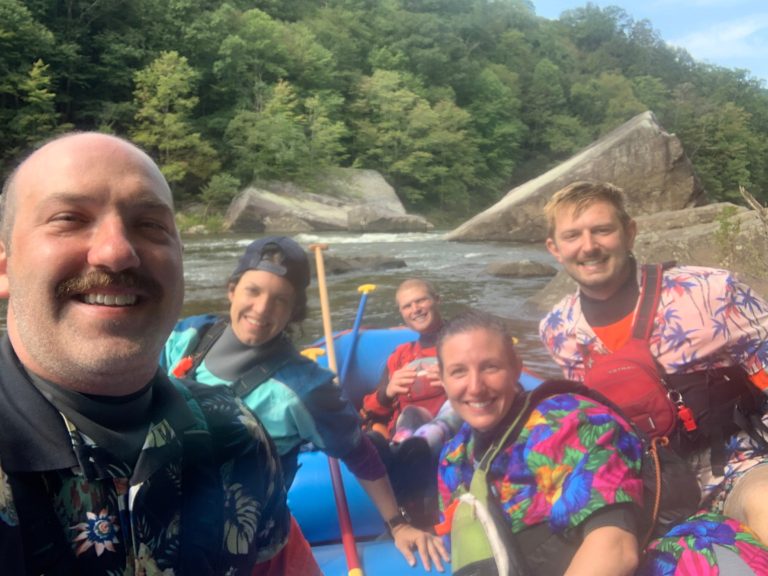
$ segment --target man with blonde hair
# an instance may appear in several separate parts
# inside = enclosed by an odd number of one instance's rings
[[[634,398],[624,398],[629,387],[648,381],[649,390],[662,379],[661,399],[671,405],[669,423],[662,426],[661,412],[650,410],[638,424],[651,435],[667,435],[677,451],[687,458],[697,471],[702,490],[702,504],[746,523],[768,544],[768,501],[763,497],[768,484],[768,446],[764,434],[764,393],[768,388],[768,346],[768,303],[726,270],[691,266],[639,266],[632,253],[638,226],[626,211],[623,190],[609,183],[581,181],[570,184],[555,194],[545,208],[548,224],[547,248],[579,286],[577,292],[562,299],[540,323],[540,337],[566,377],[603,391],[611,389],[618,395],[612,399],[627,411]]]
[[[406,325],[419,334],[416,340],[402,344],[389,356],[379,387],[363,398],[363,414],[368,422],[380,425],[373,428],[389,440],[395,437],[399,428],[406,436],[419,425],[432,419],[447,400],[444,391],[440,384],[436,361],[435,340],[443,322],[439,309],[440,299],[434,287],[423,279],[410,278],[402,282],[397,289],[395,299],[400,313]],[[413,412],[414,416],[409,419],[408,412]],[[405,420],[414,420],[409,425]]]

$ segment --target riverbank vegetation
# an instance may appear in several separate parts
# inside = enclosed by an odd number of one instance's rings
[[[468,217],[496,201],[513,186],[543,172],[638,113],[650,109],[666,129],[679,135],[711,199],[741,202],[740,184],[764,203],[768,200],[768,89],[745,70],[732,70],[694,61],[686,51],[666,45],[649,21],[637,21],[620,8],[586,4],[554,21],[539,18],[527,0],[141,0],[102,2],[93,0],[0,0],[0,167],[6,173],[13,158],[40,139],[71,128],[108,130],[134,138],[159,160],[180,204],[199,202],[214,210],[226,206],[236,191],[255,180],[278,179],[312,184],[313,174],[332,165],[378,169],[395,188],[410,211]]]

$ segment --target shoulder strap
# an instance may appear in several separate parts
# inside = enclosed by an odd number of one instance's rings
[[[225,318],[220,318],[212,323],[203,325],[198,332],[198,336],[197,340],[191,342],[181,359],[173,369],[173,375],[178,378],[184,378],[193,373],[198,368],[209,351],[225,330],[229,321]]]
[[[646,341],[649,340],[653,325],[654,315],[659,306],[661,292],[663,264],[647,264],[642,266],[641,271],[642,276],[640,301],[637,314],[634,321],[632,337]]]
[[[286,339],[284,343],[265,359],[234,382],[230,386],[235,395],[243,399],[264,382],[270,378],[280,369],[291,362],[312,362],[310,360],[298,353],[292,343]]]
[[[532,411],[531,394],[527,394],[523,405],[520,411],[511,424],[500,438],[491,445],[482,458],[473,478],[478,477],[478,472],[482,473],[484,483],[485,479],[485,474],[493,461],[501,450],[506,444],[508,440],[516,438],[525,422]]]

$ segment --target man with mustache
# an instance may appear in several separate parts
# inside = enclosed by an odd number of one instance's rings
[[[369,495],[389,527],[396,546],[411,565],[416,562],[413,550],[417,550],[424,566],[429,569],[432,563],[442,572],[441,560],[448,557],[441,542],[437,537],[414,527],[398,507],[385,469],[374,446],[360,428],[360,421],[351,403],[342,396],[333,374],[298,353],[289,336],[292,325],[303,321],[307,312],[307,289],[310,283],[310,269],[306,251],[292,239],[282,236],[268,236],[250,243],[239,260],[228,281],[229,314],[222,319],[214,315],[191,316],[178,323],[165,346],[160,365],[172,374],[209,385],[227,385],[237,394],[264,425],[275,443],[281,458],[286,485],[290,487],[298,467],[298,453],[302,446],[310,442],[327,454],[343,461]]]
[[[744,522],[768,545],[768,500],[763,496],[768,488],[768,445],[766,438],[764,393],[768,390],[768,346],[768,303],[726,270],[689,266],[666,265],[659,273],[658,292],[650,282],[644,292],[640,284],[654,272],[638,265],[632,253],[637,227],[626,210],[623,191],[607,182],[575,182],[555,193],[545,208],[548,224],[547,248],[578,285],[578,291],[559,302],[540,324],[541,339],[568,379],[578,380],[605,393],[608,385],[619,394],[611,399],[626,410],[632,398],[618,399],[626,388],[646,381],[671,402],[668,435],[673,447],[696,469],[702,491],[702,506]],[[656,409],[637,424],[653,435],[661,412]],[[648,380],[623,380],[622,374],[648,374]],[[645,306],[645,295],[658,295],[658,303]],[[648,332],[644,338],[637,337],[636,323]]]
[[[180,312],[184,292],[181,241],[175,225],[172,194],[159,168],[143,151],[122,138],[98,133],[71,133],[49,141],[26,158],[7,179],[0,200],[0,296],[7,298],[7,334],[0,343],[0,559],[3,573],[18,575],[189,574],[267,574],[284,560],[290,521],[275,448],[260,425],[226,388],[188,387],[167,378],[157,365],[158,355]]]

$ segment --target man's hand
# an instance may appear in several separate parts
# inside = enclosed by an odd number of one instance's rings
[[[434,387],[438,386],[442,387],[443,385],[442,381],[440,377],[439,368],[437,363],[432,363],[434,364],[429,364],[423,367],[423,370],[426,374],[426,376],[430,382],[430,385]]]
[[[391,376],[386,388],[386,396],[390,399],[394,399],[398,394],[407,394],[416,379],[417,371],[414,369],[406,366],[394,372]]]
[[[392,529],[392,535],[396,546],[411,567],[415,566],[416,560],[413,549],[417,550],[425,570],[430,571],[432,563],[439,572],[444,572],[443,562],[448,562],[451,558],[446,550],[441,538],[407,524],[402,524]]]

